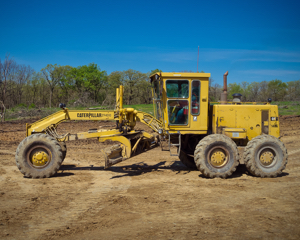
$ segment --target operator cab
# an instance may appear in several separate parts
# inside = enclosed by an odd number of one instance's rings
[[[154,108],[154,114],[156,118],[163,122],[164,128],[170,132],[179,130],[183,133],[185,131],[190,133],[194,131],[204,130],[206,134],[208,126],[208,121],[207,117],[208,109],[208,82],[210,75],[209,73],[169,73],[162,72],[154,74],[150,78],[152,88]]]

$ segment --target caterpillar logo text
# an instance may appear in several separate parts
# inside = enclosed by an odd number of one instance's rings
[[[105,117],[111,117],[111,114],[95,113],[77,113],[77,117],[86,117],[90,118]]]

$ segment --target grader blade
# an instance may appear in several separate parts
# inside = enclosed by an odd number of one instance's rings
[[[124,154],[124,147],[121,145],[116,144],[111,147],[108,147],[102,150],[103,155],[104,153],[105,161],[105,170],[113,165],[114,165],[127,159],[126,155],[125,157]]]

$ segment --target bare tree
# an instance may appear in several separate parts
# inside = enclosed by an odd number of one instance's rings
[[[258,97],[258,101],[266,101],[270,96],[268,87],[268,83],[267,81],[264,81],[260,82],[260,91]]]
[[[215,102],[220,100],[221,92],[222,94],[222,89],[223,89],[221,85],[217,83],[213,84],[214,81],[211,77],[209,80],[209,97],[210,101]]]
[[[51,106],[52,98],[55,87],[63,77],[64,75],[64,67],[63,69],[60,65],[54,64],[55,65],[49,64],[46,67],[41,70],[46,80],[49,85],[50,89],[50,100],[49,105],[51,109]]]
[[[16,68],[16,72],[15,81],[17,83],[16,86],[16,90],[18,97],[18,102],[21,103],[22,101],[23,88],[25,83],[29,80],[32,75],[34,71],[33,70],[30,66],[20,65],[19,64]]]
[[[1,105],[1,108],[2,110],[0,114],[1,122],[4,122],[5,120],[5,116],[6,110],[5,106],[2,101],[0,101]]]
[[[0,58],[0,86],[2,95],[1,98],[2,98],[1,105],[1,122],[4,122],[5,120],[5,113],[6,107],[5,109],[8,82],[10,80],[11,76],[11,71],[15,65],[15,61],[11,58],[10,59],[9,54],[7,54],[3,63],[2,63]]]
[[[300,100],[300,80],[294,80],[296,81],[291,81],[287,83],[287,94],[286,98],[291,101]]]
[[[252,101],[258,101],[258,99],[260,92],[261,84],[257,82],[253,82],[248,86],[249,92],[249,99],[247,100]]]

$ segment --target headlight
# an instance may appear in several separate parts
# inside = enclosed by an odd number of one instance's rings
[[[162,129],[158,129],[158,133],[161,135],[163,132],[163,130]]]

